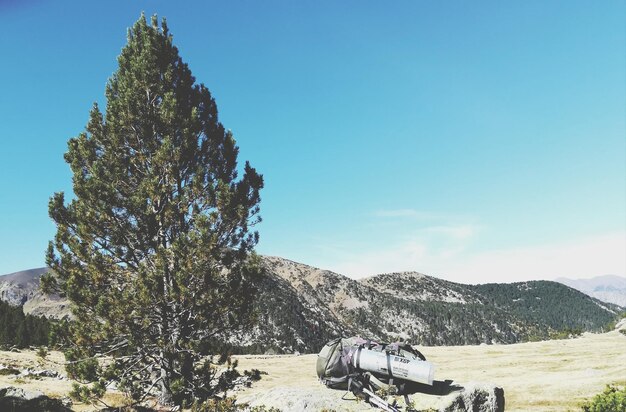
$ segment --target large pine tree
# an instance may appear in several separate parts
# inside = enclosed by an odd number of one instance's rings
[[[158,389],[163,401],[179,403],[186,399],[210,397],[216,382],[210,365],[200,362],[218,339],[223,339],[250,320],[252,289],[250,279],[256,271],[250,255],[259,237],[250,227],[259,221],[259,192],[263,185],[263,178],[247,162],[238,178],[238,149],[231,133],[219,123],[216,103],[204,84],[197,84],[188,67],[180,58],[164,19],[159,27],[156,15],[149,24],[143,15],[128,32],[128,42],[118,59],[119,66],[106,86],[106,109],[105,114],[94,104],[85,132],[70,140],[65,158],[73,174],[73,199],[66,203],[63,193],[57,193],[50,199],[49,212],[57,227],[57,233],[48,250],[47,262],[55,274],[44,279],[43,288],[57,288],[72,301],[75,320],[70,329],[71,350],[66,354],[72,362],[69,369],[74,376],[97,381],[95,394],[113,380],[137,397]],[[106,367],[96,364],[92,360],[105,354],[115,360]]]

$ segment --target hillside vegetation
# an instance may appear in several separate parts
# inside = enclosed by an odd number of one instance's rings
[[[591,298],[576,290],[556,282],[542,281],[525,282],[508,284],[488,284],[473,286],[471,288],[486,298],[488,303],[496,307],[503,308],[519,317],[536,324],[545,325],[555,330],[572,329],[578,328],[590,331],[601,331],[603,327],[610,323],[621,310],[619,306]]]
[[[261,257],[263,274],[257,281],[256,288],[258,292],[255,304],[257,318],[255,326],[241,334],[233,335],[219,346],[233,353],[315,353],[328,341],[337,336],[359,335],[385,341],[401,340],[420,345],[454,345],[512,343],[549,338],[557,335],[568,336],[571,332],[602,331],[624,308],[597,300],[557,282],[539,281],[508,284],[464,285],[413,272],[384,274],[359,280],[278,257]],[[21,276],[19,285],[13,281],[9,288],[0,276],[0,286],[6,294],[24,300],[24,311],[38,314],[45,313],[56,315],[67,313],[67,302],[63,300],[42,300],[36,290],[40,273],[36,272],[31,282]]]
[[[0,300],[0,347],[11,347],[24,348],[30,346],[48,345],[50,328],[51,328],[50,321],[44,317],[29,315],[25,315],[21,307],[12,305]]]
[[[545,338],[565,330],[600,331],[615,318],[622,309],[616,305],[606,304],[559,283],[546,281],[512,284],[473,286],[454,283],[412,272],[387,274],[356,280],[341,275],[277,257],[263,257],[266,280],[261,284],[257,305],[260,327],[240,338],[239,342],[255,342],[255,350],[273,348],[278,352],[317,352],[332,336],[357,334],[386,341],[402,340],[421,345],[461,345],[487,343],[514,343]]]

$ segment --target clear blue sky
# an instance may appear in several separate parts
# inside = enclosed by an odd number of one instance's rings
[[[71,176],[63,158],[67,140],[83,130],[93,101],[104,105],[104,88],[126,39],[126,30],[142,12],[166,16],[177,47],[199,82],[206,84],[216,98],[223,124],[232,130],[241,148],[241,161],[248,159],[265,176],[258,252],[284,257],[357,277],[385,271],[414,270],[463,282],[504,281],[563,276],[626,275],[626,3],[619,1],[432,2],[428,1],[369,2],[365,1],[240,1],[218,2],[112,1],[105,2],[0,0],[0,83],[0,274],[44,265],[44,248],[55,230],[47,215],[47,201],[54,191],[71,191]]]

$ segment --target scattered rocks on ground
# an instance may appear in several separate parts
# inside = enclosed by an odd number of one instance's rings
[[[22,388],[12,387],[14,386],[8,386],[0,388],[0,398],[6,398],[10,397],[19,398],[26,400],[31,400],[39,398],[45,396],[42,391],[32,390],[26,390]]]
[[[43,369],[28,368],[22,369],[18,369],[12,365],[8,365],[0,364],[0,375],[13,375],[18,378],[31,378],[35,379],[48,378],[53,378],[61,380],[67,379],[67,377],[61,373],[55,370]]]
[[[47,369],[37,370],[29,368],[28,369],[22,370],[20,374],[21,377],[25,377],[44,378],[44,377],[49,378],[66,379],[65,376],[54,370],[45,370]]]
[[[264,406],[268,408],[277,408],[284,412],[318,411],[322,410],[349,411],[358,411],[377,410],[361,400],[356,400],[352,394],[344,395],[345,391],[332,390],[320,387],[306,389],[296,388],[274,388],[252,399],[242,400],[248,403],[250,407]],[[504,411],[505,402],[503,389],[492,385],[474,383],[463,386],[448,383],[446,387],[450,390],[443,393],[416,393],[408,396],[417,410],[435,410],[443,412],[500,412]],[[399,405],[404,404],[400,396]]]
[[[28,390],[11,386],[0,387],[0,410],[4,411],[21,412],[33,411],[52,412],[69,412],[71,411],[61,400],[49,398],[41,392],[36,390]]]
[[[232,382],[233,387],[230,391],[238,391],[251,386],[252,382],[252,378],[249,376],[244,375],[234,379]]]
[[[11,366],[1,365],[0,363],[0,375],[19,375],[21,371]]]
[[[336,397],[335,391],[327,390],[331,393],[324,395],[317,389],[285,388],[274,388],[264,393],[248,403],[251,408],[264,406],[268,409],[273,408],[277,408],[284,412],[294,412],[330,410],[344,411],[349,410],[353,410],[355,401],[342,401]],[[353,408],[349,409],[347,404]],[[359,403],[363,407],[363,403]]]
[[[450,405],[439,410],[446,412],[464,412],[468,411],[475,412],[499,412],[504,411],[505,401],[503,389],[495,386],[480,384],[469,384],[459,393],[452,398]]]
[[[73,405],[73,400],[69,397],[66,396],[59,399],[59,400],[64,407],[69,408]]]

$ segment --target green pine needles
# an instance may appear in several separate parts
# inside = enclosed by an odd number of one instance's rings
[[[238,148],[232,135],[218,120],[217,106],[206,86],[197,83],[173,44],[164,18],[159,26],[156,15],[149,24],[143,15],[128,32],[128,42],[118,59],[119,66],[106,85],[107,106],[104,113],[94,104],[85,132],[70,140],[65,158],[73,174],[73,199],[67,203],[63,193],[53,194],[48,211],[58,230],[48,248],[47,263],[55,272],[42,280],[43,289],[59,291],[71,299],[75,321],[69,327],[68,373],[82,381],[92,382],[92,386],[75,388],[82,399],[100,396],[113,381],[137,400],[156,393],[164,403],[180,403],[211,398],[219,385],[213,365],[205,360],[217,343],[252,322],[253,279],[260,271],[252,252],[259,235],[251,227],[260,221],[259,205],[263,179],[248,163],[238,172]],[[93,361],[106,356],[107,362]]]
[[[21,348],[26,348],[30,346],[43,345],[48,345],[50,342],[49,335],[53,326],[48,318],[24,314],[22,306],[14,306],[4,301],[0,301],[0,349],[7,350],[12,347]]]
[[[626,411],[626,387],[621,387],[612,385],[608,385],[603,392],[595,396],[592,400],[588,401],[581,407],[584,412],[621,412]]]

